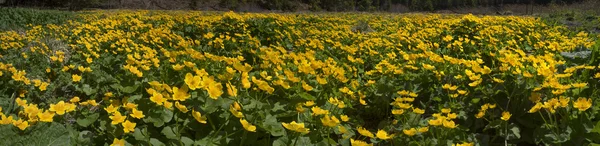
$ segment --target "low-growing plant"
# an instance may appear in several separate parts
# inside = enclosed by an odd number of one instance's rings
[[[415,14],[368,14],[346,13],[304,14],[253,14],[170,11],[93,11],[76,15],[79,19],[66,23],[31,26],[25,33],[6,31],[0,33],[0,126],[0,145],[279,145],[506,145],[510,144],[555,145],[585,145],[600,143],[598,115],[598,43],[596,37],[585,32],[573,32],[561,26],[549,25],[534,17]],[[358,23],[361,31],[354,31]]]

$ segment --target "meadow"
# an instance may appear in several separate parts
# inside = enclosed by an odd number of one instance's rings
[[[503,145],[596,145],[600,142],[600,115],[599,111],[600,57],[598,34],[572,29],[531,16],[489,16],[412,13],[406,14],[382,13],[247,13],[225,12],[123,10],[72,12],[23,12],[12,9],[2,9],[18,17],[0,19],[4,27],[0,35],[0,145],[272,145],[276,146],[291,145],[426,145],[472,146]],[[44,18],[50,23],[42,23],[38,18]]]

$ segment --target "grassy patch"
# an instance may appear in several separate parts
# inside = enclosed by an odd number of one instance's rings
[[[25,29],[31,27],[29,26],[52,24],[62,24],[74,18],[75,14],[74,12],[61,11],[55,10],[42,10],[19,8],[0,8],[0,24],[0,31],[13,30]]]

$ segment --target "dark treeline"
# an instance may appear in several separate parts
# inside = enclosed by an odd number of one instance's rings
[[[219,8],[235,10],[237,8],[251,3],[256,5],[263,9],[270,10],[293,11],[301,10],[322,11],[388,11],[393,5],[401,5],[415,11],[428,11],[457,8],[460,7],[501,7],[507,4],[526,4],[530,5],[567,4],[586,1],[584,0],[179,0],[180,5],[190,5],[184,8],[197,9],[198,5],[209,3],[216,3]],[[123,6],[123,2],[128,0],[0,0],[0,6],[7,6],[30,7],[56,7],[73,9],[92,8],[132,8]],[[146,3],[157,3],[157,1],[172,1],[170,0],[136,0]],[[163,9],[177,9],[179,8],[160,7]]]

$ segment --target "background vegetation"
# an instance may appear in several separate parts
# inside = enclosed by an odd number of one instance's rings
[[[424,10],[428,11],[450,9],[464,7],[493,7],[500,9],[505,5],[511,4],[532,5],[567,4],[579,3],[587,0],[30,0],[26,1],[20,0],[0,0],[0,4],[4,6],[51,7],[69,8],[71,10],[77,10],[85,8],[144,8],[173,9],[225,9],[234,10],[249,6],[255,7],[255,9],[290,11],[306,10],[315,11],[392,11],[396,7],[404,7],[413,11],[420,11]]]

